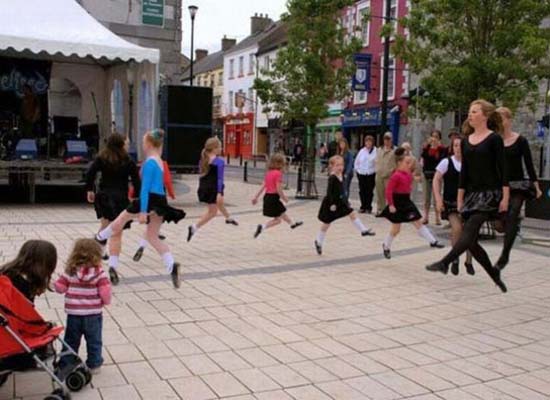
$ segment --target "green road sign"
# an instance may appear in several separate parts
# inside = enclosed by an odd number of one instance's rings
[[[164,0],[143,0],[142,5],[142,23],[148,25],[160,26],[161,28],[164,24]]]

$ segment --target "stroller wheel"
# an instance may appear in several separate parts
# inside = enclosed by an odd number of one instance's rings
[[[84,375],[85,379],[85,383],[86,385],[90,383],[92,380],[92,376],[91,371],[85,368],[81,368],[77,370],[80,372]]]
[[[51,394],[44,398],[44,400],[70,400],[70,394],[66,393],[61,389],[56,389]]]
[[[86,384],[86,377],[84,373],[80,370],[76,370],[68,375],[66,379],[65,383],[68,389],[73,392],[77,392],[81,390]]]

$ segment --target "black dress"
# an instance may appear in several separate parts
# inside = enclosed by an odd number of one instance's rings
[[[534,184],[538,179],[534,166],[530,149],[529,144],[526,138],[520,135],[513,145],[505,147],[505,162],[507,167],[510,187],[511,195],[520,195],[529,200],[533,199],[537,196]],[[528,180],[525,176],[525,168],[527,170]]]
[[[443,176],[444,185],[443,194],[444,210],[441,214],[441,218],[444,220],[449,220],[449,215],[458,213],[457,204],[457,200],[458,190],[460,178],[460,171],[456,169],[451,157],[447,157],[448,165],[447,172]]]
[[[318,219],[325,224],[329,224],[340,218],[350,215],[353,211],[345,195],[344,184],[339,178],[334,175],[331,175],[328,180],[327,193],[322,202],[318,215]],[[331,210],[331,206],[335,206],[335,211]]]
[[[286,207],[282,202],[278,193],[266,193],[263,198],[263,215],[267,217],[274,218],[278,218],[286,212]]]
[[[168,223],[173,222],[177,224],[179,221],[185,218],[186,214],[183,210],[175,208],[169,205],[166,196],[153,193],[149,193],[149,198],[147,210],[147,213],[154,212],[159,216],[163,217],[163,221]],[[134,199],[126,209],[129,213],[134,214],[140,213],[140,199]]]
[[[465,190],[464,206],[462,212],[462,216],[466,219],[475,213],[487,213],[490,219],[499,219],[499,205],[502,199],[502,187],[508,185],[508,177],[504,155],[504,144],[502,138],[497,134],[493,132],[481,142],[475,145],[470,144],[467,138],[462,141],[461,145],[463,158],[460,176],[460,183],[459,188]]]
[[[135,192],[139,194],[140,188],[140,181],[138,167],[129,157],[118,165],[114,165],[105,161],[98,156],[92,163],[89,168],[86,175],[86,191],[93,191],[97,173],[101,172],[101,177],[98,189],[96,193],[94,205],[96,215],[98,219],[104,218],[109,221],[113,221],[117,218],[119,214],[129,206],[128,189],[129,180],[131,180]]]
[[[208,204],[216,204],[217,200],[217,196],[219,193],[223,195],[223,176],[224,162],[217,156],[209,166],[208,173],[200,177],[199,182],[199,187],[197,193],[199,201]],[[221,186],[221,191],[219,187],[219,186]]]
[[[422,219],[422,215],[416,206],[412,201],[410,197],[410,193],[393,193],[393,198],[394,206],[396,209],[396,213],[391,213],[389,209],[389,205],[385,207],[381,214],[381,215],[387,219],[391,222],[396,224],[413,222]]]

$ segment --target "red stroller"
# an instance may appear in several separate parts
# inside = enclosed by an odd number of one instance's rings
[[[39,315],[32,304],[13,286],[9,278],[0,275],[0,386],[6,381],[9,375],[13,370],[13,362],[8,362],[16,356],[27,355],[32,358],[38,367],[45,370],[59,388],[44,400],[66,400],[70,399],[69,391],[79,391],[87,384],[91,382],[91,373],[85,364],[73,350],[60,337],[63,327],[52,326]],[[75,361],[62,368],[58,368],[58,356],[71,355]],[[59,341],[63,346],[62,352],[58,355],[53,348],[54,341]],[[54,357],[53,368],[48,366],[47,361],[49,357]]]

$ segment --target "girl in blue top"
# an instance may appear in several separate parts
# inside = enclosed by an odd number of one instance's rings
[[[216,137],[212,137],[207,140],[201,154],[200,169],[201,176],[199,182],[198,195],[199,201],[208,205],[207,211],[201,218],[198,223],[189,226],[187,241],[189,242],[197,231],[211,220],[218,214],[218,210],[224,215],[226,224],[238,226],[238,222],[230,216],[224,204],[224,174],[225,164],[223,159],[219,157],[221,150],[221,141]]]
[[[157,251],[161,256],[167,272],[171,274],[173,284],[175,288],[180,288],[179,263],[175,262],[168,246],[159,239],[160,226],[164,222],[178,222],[185,217],[185,213],[168,205],[164,184],[164,167],[161,158],[161,150],[164,138],[164,131],[157,129],[145,134],[143,140],[143,150],[146,156],[146,160],[143,165],[142,172],[142,181],[139,199],[134,200],[117,218],[114,222],[97,234],[96,240],[101,243],[107,240],[114,234],[121,232],[125,224],[129,221],[136,219],[142,224],[148,224],[146,234],[147,240]]]

